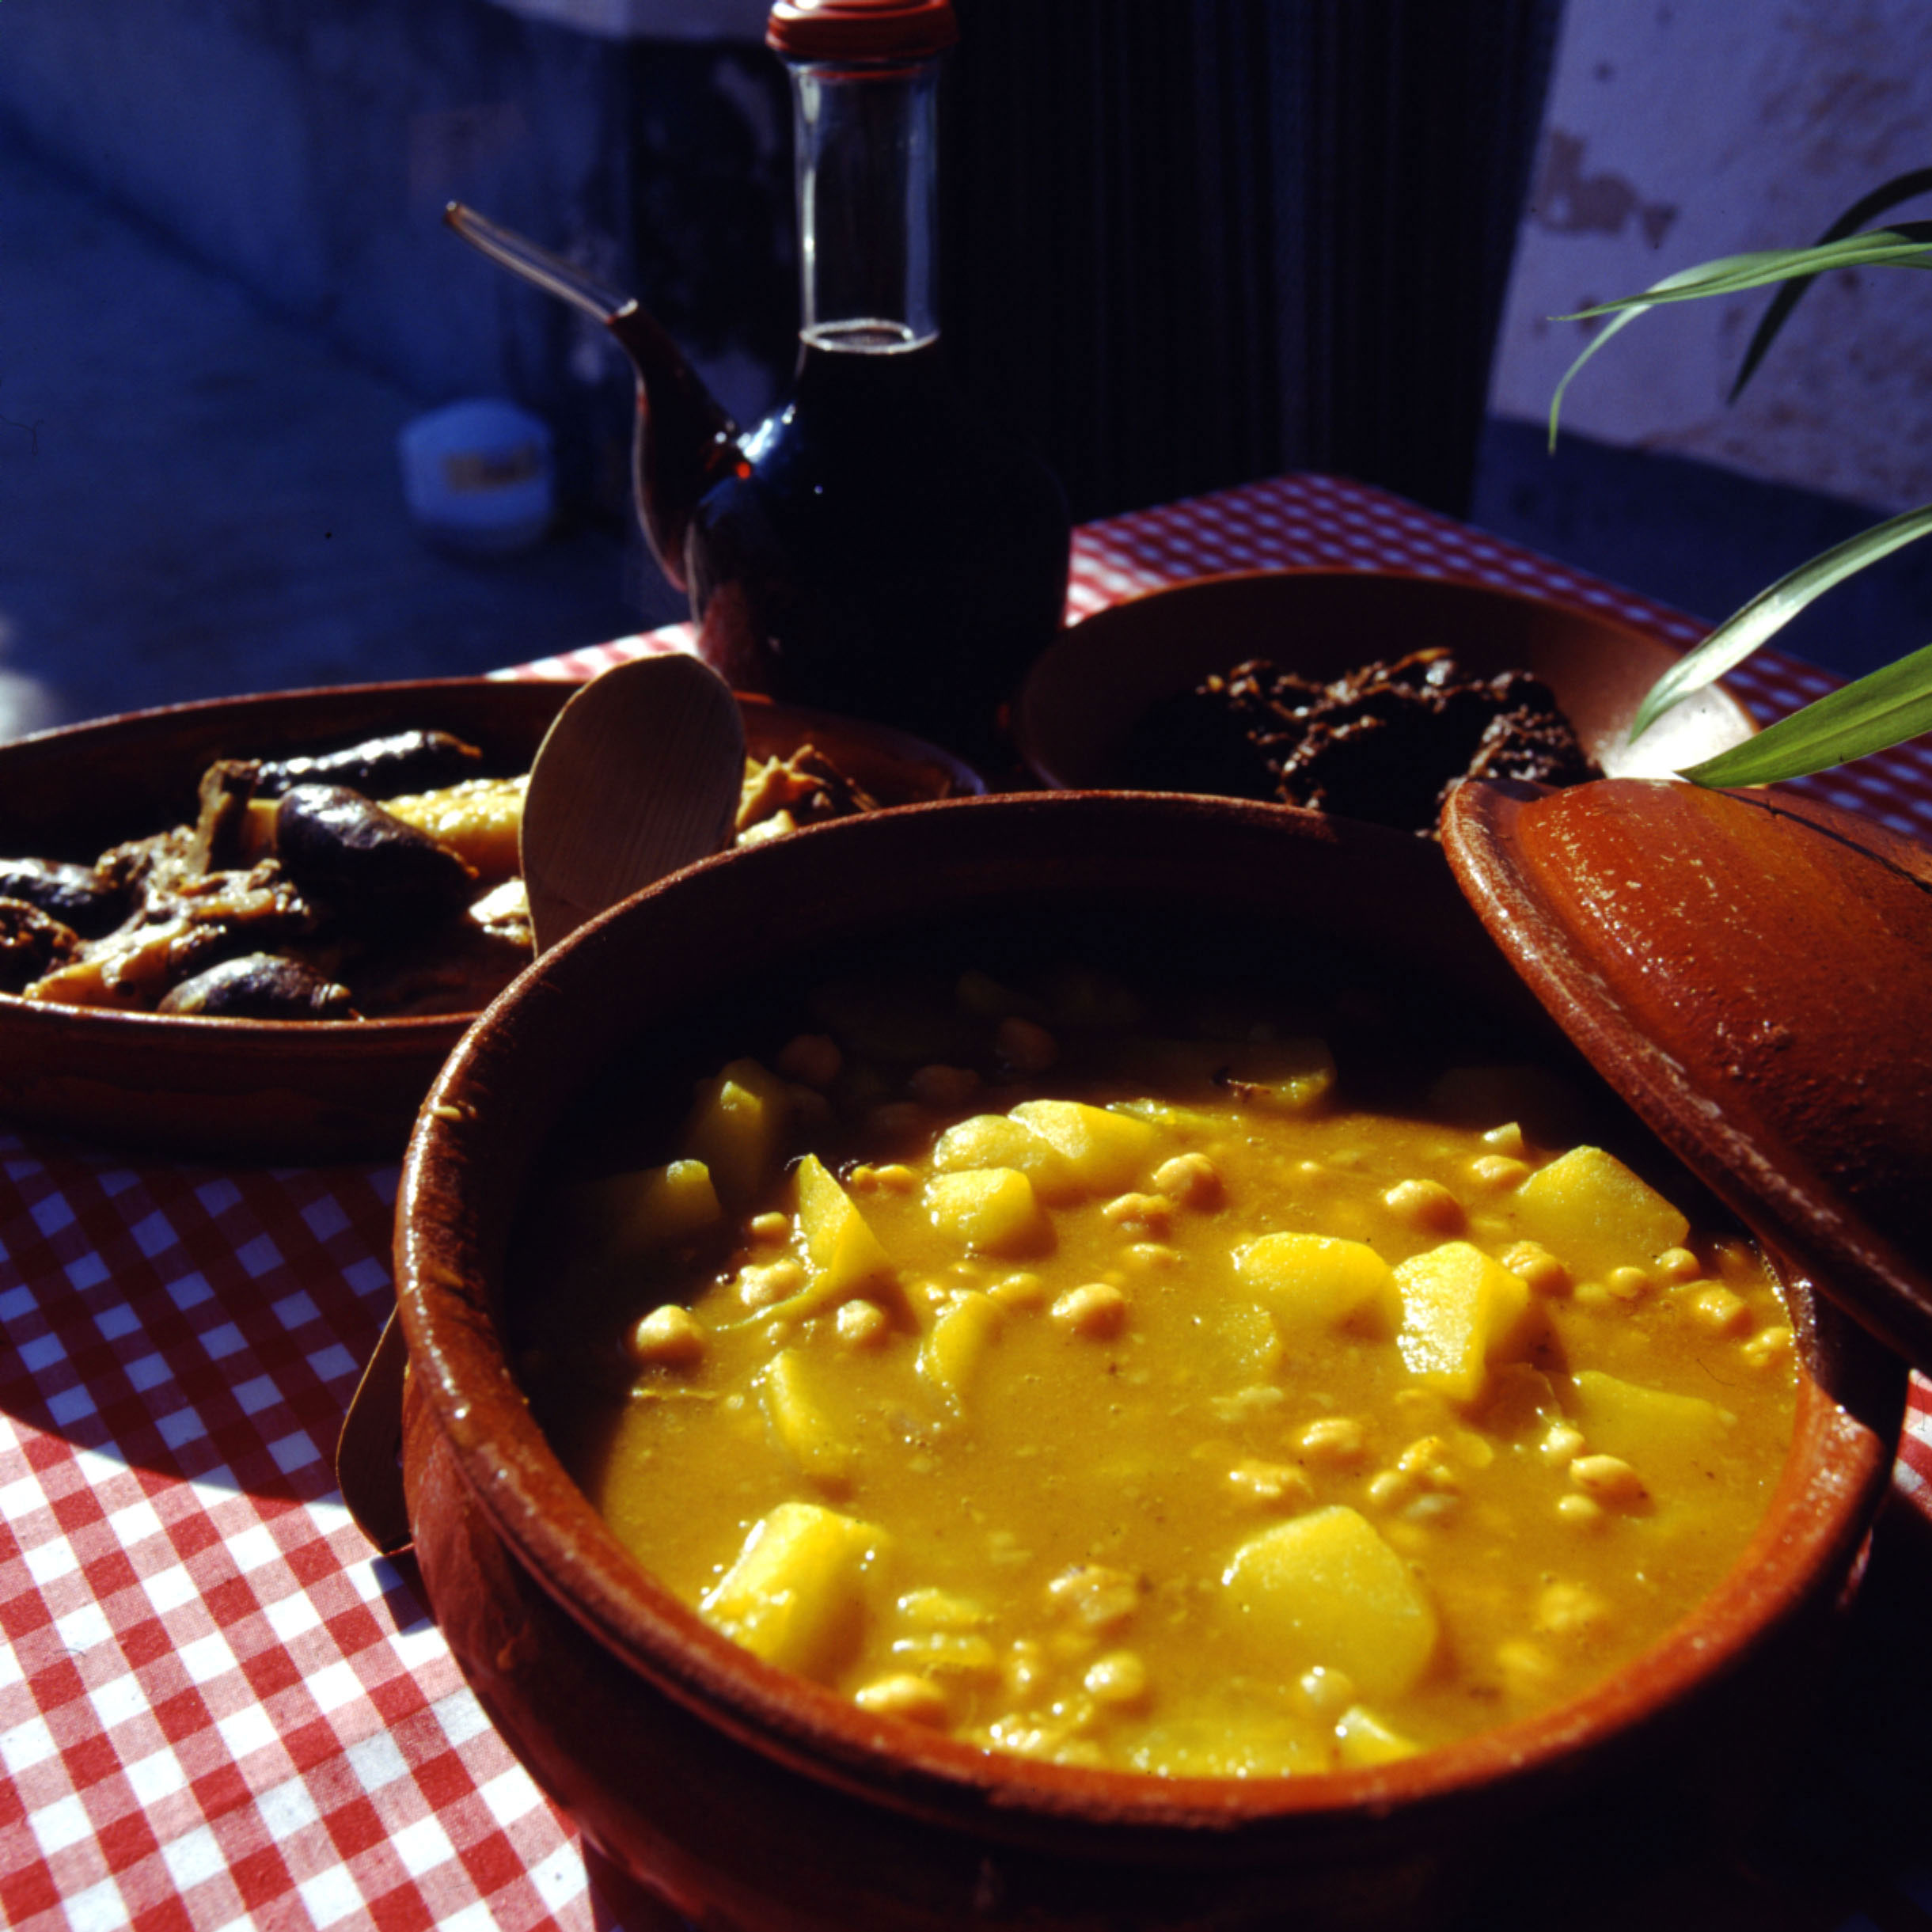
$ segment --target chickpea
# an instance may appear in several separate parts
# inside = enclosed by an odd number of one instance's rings
[[[1167,1233],[1175,1210],[1173,1202],[1163,1195],[1129,1192],[1107,1201],[1101,1209],[1102,1217],[1112,1225],[1141,1230],[1156,1235]]]
[[[1073,1335],[1089,1339],[1106,1339],[1118,1334],[1125,1324],[1127,1300],[1119,1289],[1102,1282],[1091,1282],[1071,1290],[1054,1302],[1050,1311],[1051,1319]]]
[[[991,1285],[986,1292],[1004,1308],[1017,1311],[1036,1309],[1045,1302],[1046,1286],[1039,1275],[1024,1270],[1015,1273]]]
[[[738,1296],[746,1307],[754,1309],[767,1308],[785,1300],[806,1286],[806,1271],[799,1262],[788,1257],[765,1266],[746,1266],[738,1273]]]
[[[1349,1467],[1360,1463],[1367,1451],[1367,1434],[1362,1422],[1352,1418],[1334,1417],[1319,1419],[1304,1426],[1298,1438],[1299,1445],[1312,1459],[1338,1467]]]
[[[1601,1453],[1577,1456],[1570,1464],[1570,1480],[1588,1497],[1601,1504],[1628,1507],[1647,1500],[1648,1493],[1637,1470],[1622,1459]]]
[[[780,1072],[810,1087],[822,1088],[829,1085],[837,1076],[843,1066],[843,1055],[836,1042],[827,1035],[802,1034],[790,1040],[776,1057],[776,1065]]]
[[[1748,1334],[1755,1324],[1750,1306],[1733,1291],[1719,1285],[1702,1289],[1690,1298],[1689,1308],[1693,1321],[1714,1334],[1736,1338]]]
[[[1412,1478],[1406,1474],[1392,1470],[1384,1470],[1370,1480],[1367,1488],[1368,1501],[1377,1509],[1393,1509],[1407,1498],[1414,1487]]]
[[[1025,1698],[1044,1683],[1049,1670],[1045,1649],[1036,1640],[1019,1639],[1011,1645],[1003,1671],[1003,1684],[1008,1695],[1016,1699]]]
[[[864,1193],[880,1192],[901,1194],[913,1192],[919,1184],[918,1177],[913,1169],[901,1163],[889,1163],[882,1165],[862,1164],[852,1169],[848,1183],[854,1190]]]
[[[1569,1292],[1572,1285],[1569,1271],[1560,1260],[1539,1243],[1524,1239],[1506,1248],[1499,1258],[1503,1266],[1524,1281],[1535,1294],[1546,1296],[1558,1296]]]
[[[1268,1505],[1292,1508],[1304,1507],[1314,1501],[1314,1486],[1304,1472],[1292,1466],[1247,1459],[1237,1463],[1229,1472],[1228,1482],[1236,1492],[1248,1500]]]
[[[1082,1681],[1085,1690],[1101,1704],[1125,1709],[1143,1706],[1148,1700],[1149,1688],[1147,1669],[1143,1660],[1134,1652],[1122,1650],[1108,1653],[1095,1661],[1085,1672]]]
[[[841,1342],[851,1349],[871,1349],[882,1344],[890,1330],[890,1321],[884,1311],[875,1303],[864,1299],[855,1299],[841,1304],[834,1319],[835,1330]]]
[[[1753,1368],[1762,1369],[1790,1356],[1795,1345],[1793,1330],[1787,1326],[1781,1324],[1764,1328],[1744,1344],[1740,1353]]]
[[[1467,1171],[1472,1181],[1488,1190],[1500,1192],[1516,1187],[1528,1177],[1531,1171],[1525,1162],[1505,1156],[1493,1154],[1479,1156],[1469,1163]]]
[[[1562,1637],[1586,1638],[1601,1630],[1611,1619],[1610,1606],[1602,1596],[1584,1585],[1559,1581],[1547,1585],[1538,1597],[1533,1619],[1534,1626],[1540,1633]]]
[[[1527,1701],[1545,1695],[1553,1688],[1558,1674],[1554,1660],[1539,1645],[1517,1638],[1499,1645],[1494,1654],[1509,1695],[1516,1701]]]
[[[748,1234],[755,1243],[769,1245],[783,1243],[789,1238],[791,1228],[791,1217],[780,1212],[769,1212],[753,1215],[748,1224]]]
[[[1696,1255],[1686,1247],[1676,1247],[1665,1251],[1656,1258],[1652,1264],[1653,1271],[1660,1280],[1675,1285],[1696,1280],[1703,1271]]]
[[[1403,1221],[1420,1231],[1445,1235],[1460,1232],[1467,1219],[1462,1205],[1444,1185],[1430,1179],[1411,1179],[1399,1182],[1382,1194],[1383,1205]]]
[[[1650,1292],[1654,1284],[1648,1270],[1641,1267],[1626,1266],[1612,1269],[1607,1276],[1604,1285],[1612,1296],[1626,1302],[1641,1299]]]
[[[1046,1587],[1050,1604],[1087,1630],[1104,1634],[1116,1630],[1126,1623],[1137,1610],[1141,1592],[1138,1581],[1128,1573],[1099,1565],[1081,1565],[1070,1569],[1053,1579]]]
[[[929,1726],[943,1726],[948,1719],[947,1700],[943,1690],[925,1677],[902,1672],[879,1679],[860,1687],[853,1694],[854,1702],[870,1714],[889,1716]]]
[[[1152,1177],[1155,1187],[1163,1195],[1182,1206],[1198,1211],[1209,1211],[1221,1205],[1225,1195],[1221,1175],[1207,1155],[1197,1152],[1172,1157],[1156,1169]]]
[[[649,1312],[632,1326],[626,1341],[632,1359],[641,1365],[678,1367],[689,1365],[701,1358],[706,1348],[706,1331],[685,1307],[669,1303]]]

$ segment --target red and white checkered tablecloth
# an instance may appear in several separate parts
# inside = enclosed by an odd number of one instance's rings
[[[393,1167],[264,1171],[137,1160],[0,1125],[0,1923],[20,1929],[184,1928],[653,1926],[664,1917],[588,1867],[579,1841],[512,1759],[459,1677],[408,1567],[372,1556],[335,1491],[330,1457],[347,1399],[389,1305]],[[1535,592],[1596,609],[1687,643],[1699,628],[1680,614],[1370,488],[1331,478],[1296,475],[1088,526],[1076,534],[1069,616],[1203,571],[1298,564],[1409,569]],[[1932,752],[1920,744],[1813,782],[1809,788],[1932,841]],[[1862,1873],[1807,1924],[1932,1924],[1932,1874],[1920,1866]],[[1932,1389],[1919,1384],[1897,1471],[1898,1508],[1932,1520]],[[1767,717],[1830,688],[1830,678],[1764,653],[1730,684]],[[513,676],[583,677],[618,659],[678,643],[676,632],[626,640],[518,669]]]

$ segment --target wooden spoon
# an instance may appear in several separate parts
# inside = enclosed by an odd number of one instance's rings
[[[723,848],[731,837],[743,780],[744,732],[737,702],[724,681],[698,659],[681,654],[643,658],[613,667],[589,684],[558,713],[535,758],[522,822],[521,857],[538,952],[547,951],[588,919],[662,877]]]
[[[552,725],[534,760],[521,825],[522,864],[538,952],[548,950],[590,918],[664,876],[724,848],[731,837],[743,776],[745,751],[742,715],[729,687],[700,660],[679,653],[632,660],[605,670],[567,703]],[[336,1456],[339,1486],[354,1520],[385,1555],[404,1549],[412,1539],[399,1466],[406,1343],[393,1310],[347,1412]]]

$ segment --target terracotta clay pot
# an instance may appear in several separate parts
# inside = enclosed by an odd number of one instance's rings
[[[1042,783],[1060,788],[1103,788],[1133,784],[1126,757],[1133,731],[1152,706],[1243,661],[1258,658],[1319,683],[1425,647],[1448,647],[1469,673],[1486,678],[1514,669],[1531,671],[1549,686],[1587,752],[1611,775],[1667,774],[1745,739],[1756,729],[1748,712],[1721,687],[1712,686],[1681,704],[1632,746],[1625,737],[1645,693],[1682,654],[1662,639],[1595,612],[1526,594],[1399,571],[1300,568],[1211,575],[1115,603],[1069,628],[1032,666],[1016,703],[1013,730],[1023,759]]]
[[[222,1153],[283,1161],[389,1156],[400,1149],[431,1079],[474,1014],[331,1023],[214,1019],[59,1007],[0,996],[0,1117],[179,1155]],[[555,715],[579,685],[473,678],[343,687],[227,699],[171,707],[55,730],[0,746],[0,835],[5,855],[91,862],[112,845],[194,819],[199,775],[217,757],[287,756],[412,728],[445,729],[479,746],[492,772],[526,770]],[[948,754],[887,729],[744,697],[747,750],[765,758],[813,741],[875,795],[893,804],[984,790],[980,777]]]
[[[1797,1696],[1888,1479],[1904,1372],[1801,1281],[1789,1281],[1805,1364],[1793,1445],[1765,1520],[1721,1586],[1657,1646],[1573,1704],[1416,1757],[1376,1768],[1289,1778],[1168,1779],[1061,1767],[981,1751],[859,1708],[727,1642],[636,1564],[569,1478],[531,1419],[505,1349],[506,1258],[521,1196],[548,1137],[627,1043],[676,1035],[732,966],[1017,905],[1048,920],[1056,904],[1127,908],[1190,967],[1218,921],[1292,921],[1385,959],[1413,958],[1433,1000],[1449,993],[1509,1014],[1539,1053],[1565,1050],[1500,960],[1433,847],[1371,827],[1229,801],[1067,794],[965,801],[856,820],[691,868],[590,924],[526,974],[468,1037],[439,1079],[411,1144],[398,1217],[397,1292],[410,1351],[404,1469],[416,1551],[433,1608],[469,1680],[519,1756],[602,1849],[672,1905],[703,1925],[753,1928],[1399,1926],[1433,1923],[1496,1889],[1540,1848],[1586,1883],[1591,1855],[1626,1854],[1625,1817],[1677,1816],[1712,1829],[1714,1793],[1748,1806],[1794,1723]]]

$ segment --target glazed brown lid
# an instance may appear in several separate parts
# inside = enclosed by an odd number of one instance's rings
[[[934,56],[957,42],[958,31],[951,0],[778,0],[769,14],[766,44],[786,59],[798,60],[910,60]]]
[[[1666,780],[1612,780],[1556,792],[1525,784],[1466,784],[1449,801],[1443,841],[1463,891],[1523,979],[1600,1072],[1672,1148],[1761,1237],[1783,1251],[1872,1331],[1922,1368],[1932,1368],[1932,851],[1868,820],[1783,793],[1714,791]]]

